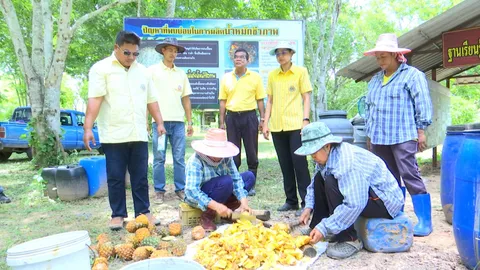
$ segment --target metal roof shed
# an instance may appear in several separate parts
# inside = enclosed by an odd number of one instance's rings
[[[442,81],[473,67],[471,66],[452,68],[443,68],[442,45],[442,33],[449,31],[468,28],[480,25],[480,5],[479,0],[466,0],[406,33],[398,38],[399,46],[411,49],[412,52],[406,55],[409,63],[425,73],[431,79],[437,81]],[[338,71],[337,75],[353,79],[357,82],[362,81],[368,81],[376,72],[380,71],[375,61],[370,57],[363,57]]]

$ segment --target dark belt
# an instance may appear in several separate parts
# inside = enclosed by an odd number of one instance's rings
[[[253,110],[243,111],[233,111],[227,110],[227,114],[239,115],[249,113],[257,111],[254,108]]]

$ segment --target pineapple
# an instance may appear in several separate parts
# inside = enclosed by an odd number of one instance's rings
[[[135,221],[133,220],[132,220],[128,222],[126,226],[126,230],[130,233],[135,233],[135,232],[137,229],[137,225]]]
[[[135,223],[136,221],[137,228],[145,228],[149,226],[149,221],[147,216],[143,214],[141,214],[135,218]]]
[[[155,248],[150,246],[144,246],[136,249],[135,250],[133,253],[132,258],[134,261],[138,261],[148,259],[153,251],[155,251]]]
[[[152,253],[150,257],[151,259],[155,258],[172,257],[172,254],[167,250],[161,249],[163,250],[156,250]]]
[[[205,231],[203,227],[201,226],[197,226],[193,228],[191,233],[192,237],[193,240],[197,240],[201,239],[205,237]]]
[[[125,242],[128,243],[132,244],[135,248],[139,245],[138,240],[137,242],[135,233],[130,233],[132,234],[127,234],[125,237]]]
[[[158,246],[159,242],[158,238],[151,236],[144,238],[140,245],[143,246],[151,246],[155,247]]]
[[[156,230],[158,235],[161,237],[164,237],[169,235],[169,232],[167,227],[163,226],[158,226]]]
[[[120,258],[126,261],[132,260],[132,256],[135,249],[133,244],[129,243],[125,243],[127,244],[120,244],[115,246],[115,252],[118,256]]]
[[[176,236],[180,235],[182,231],[182,227],[180,223],[174,223],[176,222],[169,224],[169,231],[170,235],[175,236]]]
[[[151,235],[156,235],[156,226],[154,224],[150,223],[149,222],[148,229],[150,231]]]
[[[94,266],[98,264],[103,263],[108,265],[108,260],[104,257],[98,257],[96,258],[95,259],[93,265]]]
[[[186,245],[185,241],[181,240],[177,240],[172,243],[172,246],[171,251],[173,255],[179,257],[185,255],[186,249],[187,249],[187,245]]]
[[[163,250],[161,249],[166,250],[167,250],[171,248],[172,247],[172,243],[167,241],[160,241],[158,245],[158,249]]]
[[[95,259],[92,267],[92,270],[108,270],[108,260],[106,258],[102,257],[99,257]]]
[[[92,270],[109,270],[108,266],[109,265],[104,263],[100,263],[95,265],[92,267]]]
[[[135,238],[138,243],[140,243],[147,237],[151,235],[149,230],[146,228],[139,228],[141,229],[137,229],[137,231],[135,233]]]
[[[102,257],[106,258],[107,260],[114,255],[115,255],[114,248],[111,242],[107,242],[99,246],[99,256]]]
[[[109,238],[109,236],[105,233],[103,233],[99,235],[98,234],[97,238],[96,238],[99,245],[99,246],[102,245],[102,244],[110,241]]]

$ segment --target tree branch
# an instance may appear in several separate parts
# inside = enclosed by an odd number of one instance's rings
[[[49,69],[51,65],[53,57],[53,22],[51,8],[51,0],[41,0],[41,4],[43,16],[43,20],[44,30],[43,29],[44,37],[44,58],[45,70],[45,74],[49,74]]]
[[[17,15],[15,9],[11,0],[0,0],[0,8],[8,27],[17,58],[18,58],[19,65],[24,76],[26,81],[32,79],[35,75],[33,69],[30,65],[31,61],[19,23]]]
[[[43,26],[42,9],[41,0],[32,0],[32,34],[31,33],[32,39],[32,52],[31,56],[32,60],[32,66],[35,72],[40,78],[44,79],[45,74],[44,57],[43,58],[44,52],[44,43]]]
[[[72,37],[75,32],[82,24],[91,19],[114,7],[124,4],[131,3],[135,2],[137,0],[118,0],[114,2],[104,6],[90,13],[86,14],[81,17],[75,22],[71,28],[71,29]]]

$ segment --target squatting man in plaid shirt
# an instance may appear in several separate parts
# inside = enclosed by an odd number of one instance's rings
[[[328,257],[336,259],[343,259],[351,256],[363,248],[363,243],[359,240],[353,224],[360,215],[367,218],[381,218],[392,219],[398,215],[404,203],[403,195],[394,176],[390,173],[382,159],[362,148],[346,143],[342,143],[342,137],[334,136],[326,125],[322,122],[317,122],[306,125],[302,130],[302,145],[294,154],[305,156],[310,155],[317,164],[315,171],[315,175],[307,189],[305,208],[299,219],[303,224],[307,224],[313,211],[312,219],[310,223],[312,243],[316,243],[330,236],[330,242],[337,242],[328,245],[326,253]]]
[[[226,131],[222,129],[213,128],[208,130],[204,140],[197,140],[192,142],[192,148],[196,151],[188,160],[186,166],[185,202],[192,206],[202,210],[200,221],[202,227],[207,231],[213,231],[217,228],[214,222],[217,213],[222,217],[230,217],[233,211],[237,209],[242,212],[246,211],[251,212],[251,209],[248,204],[247,195],[255,184],[255,175],[250,171],[239,173],[233,159],[239,152],[239,148],[232,143],[227,141],[227,136]]]

